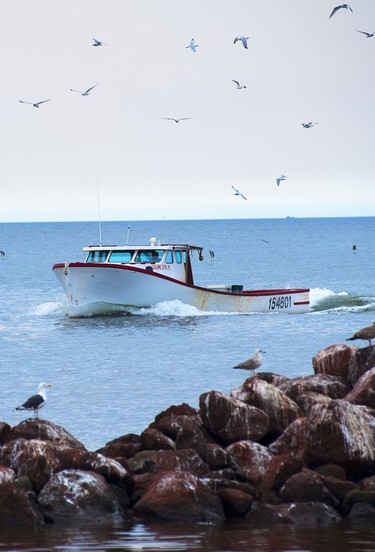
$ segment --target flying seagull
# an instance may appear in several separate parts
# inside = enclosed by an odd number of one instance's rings
[[[34,417],[38,418],[38,410],[44,406],[47,401],[46,393],[46,389],[52,387],[52,385],[45,383],[40,383],[38,387],[38,392],[34,395],[27,399],[25,403],[15,409],[18,410],[34,410]]]
[[[88,96],[90,93],[98,84],[97,84],[93,86],[84,91],[74,90],[76,89],[71,89],[69,90],[73,92],[77,92],[79,93],[83,96]]]
[[[311,122],[302,123],[302,126],[305,128],[310,128],[318,124],[319,123],[313,122],[309,121]]]
[[[358,331],[351,337],[347,339],[346,340],[346,341],[359,339],[368,341],[370,346],[372,345],[371,341],[375,338],[375,322],[370,326],[368,326],[363,328]]]
[[[278,186],[280,186],[280,182],[286,180],[287,178],[287,176],[283,175],[282,175],[276,179],[276,182]]]
[[[97,47],[105,45],[107,45],[107,44],[95,38],[92,38],[93,42],[92,46]]]
[[[192,38],[188,46],[186,46],[186,48],[190,48],[193,52],[196,52],[196,49],[199,45],[195,43],[195,42],[194,38]]]
[[[266,352],[260,349],[256,349],[254,356],[244,361],[233,367],[235,369],[243,369],[251,371],[254,376],[254,374],[255,370],[261,366],[262,360],[262,353]]]
[[[330,19],[338,10],[343,9],[348,9],[352,12],[353,12],[352,8],[348,5],[350,4],[342,4],[333,8],[333,9],[329,17]]]
[[[233,81],[236,85],[236,88],[238,89],[242,89],[247,87],[244,85],[239,85],[241,84],[237,81],[232,79],[232,83]]]
[[[20,103],[29,104],[36,108],[39,108],[41,104],[45,103],[51,100],[52,99],[48,99],[43,101],[35,102],[36,103],[20,100],[19,101]]]
[[[231,186],[234,191],[234,195],[239,196],[246,200],[248,199],[237,189],[232,185],[233,186]]]
[[[373,37],[374,35],[374,33],[370,33],[363,31],[357,30],[357,32],[358,32],[365,35],[367,39],[368,38]]]
[[[236,37],[234,40],[234,44],[236,44],[237,41],[241,41],[244,47],[244,48],[248,49],[247,39],[248,41],[249,39],[249,37],[241,36],[240,37]]]
[[[191,117],[185,117],[177,119],[176,118],[168,117],[162,117],[162,119],[169,120],[171,120],[175,122],[176,123],[178,123],[183,120],[188,120],[193,118]]]
[[[261,241],[262,241],[267,245],[269,245],[270,241],[270,240],[261,239]]]

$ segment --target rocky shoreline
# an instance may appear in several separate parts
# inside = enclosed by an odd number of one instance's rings
[[[333,345],[317,354],[312,360],[314,375],[292,379],[272,373],[257,373],[228,395],[214,390],[201,394],[198,410],[186,404],[175,405],[160,413],[140,435],[128,434],[114,440],[93,453],[61,427],[43,419],[28,419],[13,427],[0,421],[0,524],[8,526],[58,524],[116,524],[128,519],[183,522],[219,523],[233,518],[242,519],[250,525],[294,524],[301,525],[338,525],[344,522],[373,524],[375,520],[375,345],[360,349],[354,346]]]

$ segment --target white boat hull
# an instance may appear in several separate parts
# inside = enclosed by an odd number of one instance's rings
[[[57,264],[53,266],[54,273],[65,291],[68,302],[68,313],[70,317],[109,314],[135,307],[149,307],[161,302],[177,300],[203,311],[250,313],[254,312],[274,312],[303,313],[309,311],[309,289],[286,289],[247,291],[235,293],[228,291],[220,291],[187,284],[169,277],[133,267],[109,264],[72,262],[68,264]]]

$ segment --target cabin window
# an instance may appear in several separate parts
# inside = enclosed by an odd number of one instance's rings
[[[146,250],[138,251],[138,252],[135,258],[135,262],[143,262],[156,263],[161,261],[164,251],[165,250],[158,250],[155,249],[151,250]]]
[[[91,251],[88,256],[86,262],[90,263],[91,262],[105,262],[107,257],[108,252],[106,251]]]
[[[133,254],[133,251],[127,251],[123,250],[125,251],[112,251],[109,258],[109,262],[118,263],[123,263],[130,262],[132,258]]]
[[[166,263],[171,264],[173,263],[173,255],[171,250],[170,250],[166,252],[165,261]]]
[[[181,264],[182,262],[182,260],[181,251],[175,251],[175,257],[176,263]]]

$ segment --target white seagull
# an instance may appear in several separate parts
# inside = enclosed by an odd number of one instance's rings
[[[233,81],[236,85],[236,88],[239,89],[247,88],[246,87],[246,85],[239,85],[241,84],[237,81],[233,79],[232,78],[232,83]]]
[[[248,199],[237,189],[232,185],[233,186],[231,186],[234,191],[234,195],[239,196],[246,200]]]
[[[44,383],[40,383],[38,387],[38,392],[34,395],[27,399],[25,403],[15,409],[18,410],[34,410],[34,416],[38,419],[38,410],[44,406],[47,401],[46,393],[46,389],[53,386],[50,384]]]
[[[20,103],[29,104],[36,108],[39,108],[41,104],[42,104],[51,100],[52,99],[49,99],[45,100],[37,102],[31,102],[20,100],[19,101]]]
[[[69,90],[73,92],[77,92],[79,93],[83,96],[88,96],[90,93],[98,84],[97,84],[93,86],[84,91],[83,91],[72,89]]]
[[[373,37],[374,35],[374,33],[370,33],[363,31],[357,30],[357,32],[358,32],[365,35],[367,39],[368,38]]]
[[[260,349],[256,349],[254,356],[249,359],[244,361],[233,367],[233,368],[238,369],[243,369],[252,371],[253,376],[255,371],[255,370],[261,366],[262,360],[262,353],[266,352]]]
[[[309,121],[311,122],[302,123],[302,126],[305,128],[310,128],[318,124],[319,123],[313,122]]]
[[[349,9],[352,13],[353,11],[349,4],[342,4],[333,8],[333,9],[329,17],[330,19],[338,10],[343,9]]]
[[[171,120],[175,122],[176,123],[178,123],[183,120],[188,120],[193,118],[191,117],[185,117],[177,119],[176,118],[168,117],[162,117],[162,119],[167,120]]]
[[[244,47],[244,48],[248,49],[247,40],[249,40],[249,37],[241,36],[240,37],[236,37],[234,40],[234,44],[236,44],[237,41],[241,41]]]
[[[102,45],[107,45],[107,44],[95,38],[92,38],[93,42],[92,46],[95,47],[104,46]]]
[[[196,49],[199,45],[195,43],[195,42],[194,38],[192,38],[188,46],[186,46],[186,48],[190,48],[193,52],[196,52]]]
[[[276,182],[279,187],[281,181],[283,181],[287,179],[287,176],[283,175],[282,175],[276,179]]]

